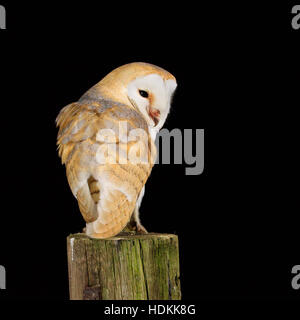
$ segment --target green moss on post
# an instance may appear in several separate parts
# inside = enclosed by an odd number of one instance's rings
[[[143,235],[121,234],[112,238],[106,239],[91,239],[83,234],[78,234],[70,235],[67,239],[69,278],[70,300],[179,300],[181,296],[179,274],[178,236],[171,234],[151,234]]]

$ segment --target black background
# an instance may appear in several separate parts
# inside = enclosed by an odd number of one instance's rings
[[[128,62],[139,61],[149,62],[165,68],[177,77],[178,87],[166,128],[205,128],[205,170],[200,176],[185,176],[185,165],[157,165],[146,185],[146,192],[141,209],[143,225],[150,231],[175,233],[179,235],[181,278],[183,299],[240,299],[299,298],[300,293],[291,287],[291,268],[299,262],[299,221],[296,202],[299,171],[295,152],[298,146],[296,111],[299,105],[299,76],[300,32],[291,28],[291,3],[277,8],[271,2],[266,8],[212,3],[195,7],[190,4],[170,4],[165,8],[160,4],[108,4],[85,1],[81,4],[35,3],[14,4],[1,2],[7,9],[7,30],[0,30],[1,96],[1,166],[0,263],[7,269],[7,290],[1,292],[0,299],[68,299],[68,287],[66,249],[66,235],[82,230],[84,223],[67,183],[64,169],[57,155],[55,118],[62,107],[76,100],[88,89],[113,69]]]

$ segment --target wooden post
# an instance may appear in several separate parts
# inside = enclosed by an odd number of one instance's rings
[[[171,234],[156,234],[152,233],[144,235],[138,235],[127,233],[123,233],[108,239],[92,239],[83,234],[76,234],[68,236],[67,241],[70,299],[73,300],[180,300],[181,296],[179,274],[179,265],[178,236]]]

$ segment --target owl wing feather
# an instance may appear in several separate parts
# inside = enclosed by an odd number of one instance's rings
[[[155,146],[150,137],[146,122],[138,111],[130,107],[109,101],[102,100],[98,101],[73,103],[62,109],[56,120],[59,127],[57,142],[60,157],[66,166],[67,179],[71,189],[78,202],[79,208],[87,224],[87,235],[98,238],[105,238],[113,236],[120,232],[127,224],[134,209],[137,198],[150,174],[155,158]],[[136,141],[129,141],[131,129],[143,129],[147,136],[142,143],[137,144]],[[131,162],[129,156],[132,152],[147,160],[143,162]],[[119,122],[126,123],[127,131],[123,130]],[[109,132],[108,136],[102,134]]]

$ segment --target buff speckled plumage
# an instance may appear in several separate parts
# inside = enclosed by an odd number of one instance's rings
[[[158,73],[166,79],[174,78],[170,73],[158,67],[148,64],[136,63],[134,64],[126,65],[116,69],[88,91],[79,101],[71,104],[62,109],[56,120],[59,127],[57,143],[62,162],[66,167],[67,178],[71,189],[78,202],[79,208],[87,224],[87,233],[90,237],[99,238],[107,238],[118,234],[128,223],[133,212],[138,197],[150,174],[156,156],[155,147],[148,130],[148,126],[142,114],[132,105],[124,91],[124,83],[128,83],[139,76],[154,73]],[[132,129],[143,129],[148,135],[146,145],[139,152],[145,152],[144,157],[148,159],[147,163],[132,163],[119,160],[127,160],[130,149],[135,147],[135,143],[125,143],[126,139],[120,139],[120,121],[126,122],[128,131]],[[108,163],[100,163],[96,160],[98,150],[108,141],[99,141],[97,135],[101,129],[112,129],[116,134],[117,140],[115,141],[119,148],[117,152],[118,162],[114,164]]]

